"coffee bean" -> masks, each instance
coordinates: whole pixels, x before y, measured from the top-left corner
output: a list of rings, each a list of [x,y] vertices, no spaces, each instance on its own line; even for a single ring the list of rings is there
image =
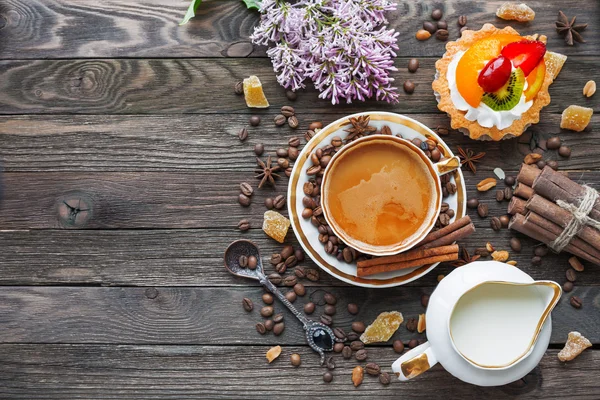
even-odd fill
[[[576,256],[571,256],[568,261],[570,265],[575,271],[580,272],[584,271],[584,266],[581,262]]]
[[[356,321],[351,324],[351,326],[352,330],[360,334],[364,332],[366,328],[365,323],[360,321]]]
[[[350,359],[352,355],[352,349],[348,346],[344,346],[342,350],[342,355],[344,359]]]
[[[476,198],[469,198],[467,202],[467,207],[471,209],[475,209],[477,208],[479,204],[479,200]]]
[[[495,217],[492,217],[490,221],[490,225],[493,230],[496,231],[500,231],[502,228],[502,224],[499,218]]]
[[[280,158],[277,160],[277,164],[284,170],[288,168],[289,164],[289,160],[285,158]]]
[[[266,332],[267,331],[265,326],[264,323],[260,323],[260,322],[255,325],[257,332],[261,334],[262,335],[264,335]]]
[[[294,267],[297,263],[296,257],[293,254],[286,259],[284,263],[285,263],[286,267],[290,268]]]
[[[439,30],[444,29],[442,30],[446,30],[448,29],[448,25],[446,21],[443,21],[441,20],[437,22],[437,29]]]
[[[436,39],[437,39],[441,41],[445,41],[448,39],[449,35],[449,34],[448,30],[444,29],[440,29],[435,33]]]
[[[401,354],[404,350],[405,347],[403,342],[400,340],[395,340],[393,343],[393,348],[396,353]]]
[[[567,280],[571,282],[575,282],[577,277],[577,273],[572,269],[568,269],[566,272],[566,276]]]
[[[491,254],[490,253],[486,248],[477,248],[474,252],[475,255],[479,255],[481,257],[487,257]]]
[[[406,322],[406,329],[411,332],[415,332],[416,331],[418,322],[417,319],[413,318],[408,318]]]
[[[366,373],[373,376],[377,376],[380,374],[381,370],[380,366],[378,364],[371,362],[372,363],[367,363],[365,366],[365,372],[368,372]]]
[[[264,202],[266,208],[269,210],[273,209],[274,205],[273,204],[273,199],[271,198],[266,198]]]
[[[501,223],[501,227],[504,228],[508,228],[509,222],[510,224],[510,217],[506,215],[503,215],[499,217],[499,219]]]
[[[243,81],[238,81],[234,86],[234,90],[235,94],[240,95],[244,93],[243,88]]]
[[[333,345],[333,352],[337,353],[341,353],[343,351],[344,345],[343,343],[339,342],[338,342]]]
[[[358,306],[354,303],[349,303],[347,306],[348,312],[353,315],[354,315],[358,314],[359,310],[358,311]]]
[[[287,119],[284,115],[279,114],[274,117],[274,122],[276,126],[282,126],[286,123]]]
[[[275,270],[280,274],[284,274],[286,272],[287,268],[286,264],[284,262],[280,262],[275,266]]]
[[[335,368],[335,362],[333,357],[328,357],[326,360],[325,366],[330,370],[334,370]]]
[[[323,374],[323,381],[327,383],[328,383],[332,382],[333,378],[333,374],[330,372],[328,371]]]
[[[413,58],[409,60],[408,65],[408,71],[413,73],[417,71],[419,67],[419,60],[415,58]]]
[[[554,160],[551,160],[547,161],[547,166],[548,166],[554,170],[558,170],[558,162]]]
[[[279,253],[275,253],[271,255],[270,261],[271,265],[275,265],[274,266],[282,262],[282,258],[280,254]]]
[[[521,241],[517,238],[514,237],[510,239],[510,246],[512,250],[516,252],[520,252],[522,248]]]
[[[504,191],[502,190],[497,190],[495,195],[496,201],[500,202],[504,200]]]
[[[262,119],[258,116],[255,115],[250,117],[249,122],[251,126],[258,126],[260,124],[261,120]]]
[[[406,80],[403,85],[403,88],[406,94],[411,94],[414,92],[415,88],[415,84],[409,80]]]
[[[297,367],[301,365],[301,359],[299,354],[295,353],[290,356],[290,361],[293,366]]]
[[[435,34],[437,28],[436,24],[429,21],[424,21],[423,24],[423,29],[430,33],[431,34]]]
[[[298,137],[294,136],[289,139],[288,140],[288,145],[291,147],[297,148],[300,144],[300,138]]]
[[[305,314],[312,314],[315,310],[316,306],[315,303],[311,302],[305,304],[304,309]]]
[[[347,337],[343,329],[339,328],[335,328],[333,331],[335,336],[339,339],[341,339],[345,341]]]
[[[299,122],[298,118],[294,115],[290,117],[287,120],[289,127],[293,129],[297,129],[299,126]]]
[[[248,257],[244,255],[241,255],[238,259],[238,263],[241,268],[247,268],[248,264]]]
[[[487,204],[485,203],[479,203],[477,207],[477,212],[479,216],[483,218],[487,217],[489,213],[489,209]]]
[[[257,143],[259,144],[255,144],[254,148],[254,152],[257,156],[261,156],[263,154],[264,150],[264,145],[261,143]]]
[[[283,106],[281,109],[281,114],[282,114],[286,117],[290,117],[294,115],[295,115],[295,111],[294,107],[290,106]]]
[[[268,293],[264,293],[262,296],[262,300],[265,304],[269,305],[273,304],[274,300],[274,298],[272,294]]]
[[[249,197],[241,193],[240,193],[238,197],[238,200],[239,204],[245,207],[247,207],[250,205],[251,201]]]
[[[540,246],[535,247],[534,252],[535,255],[541,257],[543,257],[547,255],[549,251],[548,247],[544,245],[540,245]]]
[[[238,229],[241,231],[247,231],[251,228],[250,223],[247,219],[243,219],[239,221],[238,225]]]
[[[582,307],[583,303],[581,299],[580,298],[576,296],[572,296],[570,299],[570,303],[573,307],[578,309]]]
[[[355,357],[357,361],[363,361],[367,359],[368,357],[368,355],[367,350],[363,349],[359,349],[355,354]]]
[[[276,336],[278,336],[282,334],[285,329],[285,322],[275,323],[273,330],[273,334]]]
[[[248,268],[252,270],[256,269],[258,263],[258,259],[254,256],[250,256],[249,258],[248,256]]]
[[[571,292],[573,290],[574,286],[573,282],[567,281],[562,286],[564,292]]]
[[[288,150],[284,148],[280,148],[276,150],[276,153],[277,157],[282,158],[286,158],[288,155]]]
[[[261,316],[267,318],[272,316],[274,312],[274,310],[272,306],[265,306],[261,308],[260,312]]]
[[[364,344],[363,342],[358,340],[355,340],[351,342],[350,347],[353,351],[357,351],[363,349],[364,349]]]
[[[550,137],[546,142],[546,146],[548,150],[554,150],[559,149],[559,148],[561,145],[561,139],[558,137]]]
[[[307,293],[306,292],[305,286],[301,283],[297,283],[293,288],[294,292],[299,296],[303,296]]]
[[[333,294],[329,293],[325,293],[324,298],[325,302],[330,305],[334,305],[337,303],[337,299],[336,298]]]
[[[359,339],[360,335],[353,331],[351,331],[347,333],[347,337],[348,341],[353,342],[353,341],[357,341]]]
[[[558,150],[558,154],[562,157],[563,157],[567,158],[571,156],[571,149],[568,147],[564,145],[561,145]]]
[[[273,204],[275,208],[279,210],[284,208],[284,207],[286,203],[286,198],[282,195],[277,195],[273,200]]]
[[[240,183],[240,189],[241,193],[249,197],[250,195],[251,197],[253,193],[253,189],[252,187],[249,183],[245,182],[241,182],[243,183]]]
[[[268,275],[268,279],[275,285],[277,285],[281,284],[282,280],[282,278],[280,274],[276,273],[270,273],[272,274]]]
[[[305,132],[304,137],[306,141],[307,142],[308,142],[314,137],[315,133],[314,131],[309,129]]]
[[[291,90],[287,90],[285,94],[286,94],[286,98],[291,101],[295,101],[297,98],[297,93]]]
[[[353,257],[352,252],[350,248],[346,247],[347,248],[344,248],[342,252],[343,258],[345,262],[350,263],[353,261]]]
[[[462,27],[466,25],[467,23],[467,16],[465,15],[460,15],[458,18],[458,25]]]
[[[326,168],[330,161],[332,157],[329,155],[324,155],[320,160],[320,166],[324,169]]]
[[[241,128],[238,132],[238,136],[239,140],[243,142],[244,141],[248,138],[248,132],[247,128],[243,127],[245,128]]]
[[[419,344],[417,339],[412,339],[408,342],[408,346],[411,350],[412,349],[418,346]]]
[[[504,198],[507,200],[511,200],[511,199],[513,196],[513,189],[511,187],[507,187],[505,188],[504,189]]]
[[[539,266],[541,264],[541,260],[542,260],[540,256],[533,256],[531,260],[531,264],[535,266]]]
[[[292,246],[291,245],[288,245],[284,246],[280,253],[281,257],[285,260],[286,259],[294,254],[294,250]]]
[[[319,271],[315,269],[307,269],[306,272],[306,278],[310,279],[309,280],[314,282],[319,280]]]
[[[448,214],[444,213],[443,213],[439,215],[438,219],[441,226],[447,226],[450,222],[450,217]]]
[[[441,19],[443,15],[443,11],[440,9],[434,9],[431,14],[431,18],[437,21]]]
[[[388,372],[382,372],[379,376],[379,382],[384,385],[389,385],[391,382],[391,378]]]
[[[272,331],[274,326],[274,323],[272,319],[269,319],[264,322],[264,325],[267,331]]]
[[[324,306],[324,313],[331,316],[336,314],[336,307],[332,305],[328,304]]]
[[[283,285],[288,287],[292,287],[296,285],[297,283],[297,279],[295,275],[289,275],[285,277],[284,277],[282,281]]]
[[[537,162],[536,165],[539,169],[543,169],[546,165],[546,161],[542,160],[541,160]]]
[[[324,314],[320,316],[320,322],[328,326],[330,326],[333,322],[332,318],[328,315]]]
[[[247,298],[243,298],[242,304],[245,311],[249,312],[253,310],[253,303],[251,299]]]
[[[504,180],[504,183],[509,186],[513,186],[516,182],[516,178],[513,176],[506,176]]]
[[[422,306],[426,308],[427,307],[429,302],[430,296],[426,294],[423,294],[421,297],[421,302]]]
[[[309,130],[322,129],[323,127],[323,126],[322,122],[318,121],[313,121],[309,126]]]
[[[279,314],[274,315],[272,319],[275,324],[282,322],[283,322],[284,318],[284,315],[281,313],[277,313]]]

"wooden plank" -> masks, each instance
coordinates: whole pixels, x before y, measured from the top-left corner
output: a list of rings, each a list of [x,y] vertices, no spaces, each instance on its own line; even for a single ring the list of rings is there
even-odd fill
[[[301,129],[293,130],[288,127],[276,127],[272,121],[276,109],[262,114],[262,123],[259,127],[248,127],[248,114],[212,115],[53,115],[0,116],[0,151],[6,172],[61,172],[84,171],[109,172],[223,170],[252,171],[254,164],[253,146],[257,143],[264,143],[267,152],[273,153],[278,147],[287,147],[288,138],[301,135],[311,122],[317,120],[327,124],[343,117],[343,113],[317,114],[304,112],[298,108]],[[572,147],[572,156],[565,160],[552,151],[545,153],[545,159],[559,159],[561,169],[597,169],[596,155],[600,153],[600,131],[591,129],[581,134],[560,129],[560,114],[544,113],[541,122],[529,128],[529,132],[540,137],[560,136],[566,145]],[[525,138],[495,142],[472,141],[457,131],[444,138],[456,153],[456,146],[488,153],[477,169],[481,171],[490,171],[497,167],[507,170],[515,169],[523,159],[523,152],[530,149],[517,143]],[[416,114],[411,116],[433,129],[439,126],[449,126],[448,118],[442,114]],[[248,140],[242,144],[237,137],[238,129],[247,125],[250,134]],[[590,126],[599,125],[600,115],[594,115]]]
[[[270,61],[266,59],[154,59],[149,60],[127,59],[102,59],[98,60],[24,60],[0,62],[0,114],[95,114],[218,113],[249,112],[242,98],[233,93],[233,84],[250,74],[259,75],[264,85],[266,95],[270,101],[272,111],[288,103],[283,90],[276,81]],[[552,85],[550,93],[554,100],[544,111],[555,113],[562,112],[567,105],[574,103],[592,106],[596,112],[600,111],[600,106],[594,98],[585,100],[580,93],[586,81],[590,79],[600,81],[600,71],[597,67],[597,57],[582,56],[569,59],[556,82]],[[395,105],[373,102],[336,105],[336,110],[347,113],[375,109],[405,113],[438,113],[437,106],[430,86],[433,79],[435,58],[423,59],[419,71],[409,77],[417,86],[413,95],[400,93],[400,103]],[[330,102],[318,99],[314,87],[301,94],[295,104],[298,109],[310,113],[326,113],[331,111]],[[394,74],[399,85],[408,77],[402,68]],[[406,65],[407,58],[397,59],[398,65]]]
[[[265,57],[265,48],[253,48],[249,43],[249,37],[259,19],[258,12],[248,11],[239,1],[217,2],[204,2],[198,10],[199,16],[182,28],[177,25],[185,13],[187,1],[148,0],[142,5],[132,0],[95,2],[91,0],[62,0],[50,2],[39,0],[24,2],[9,0],[2,3],[0,12],[3,16],[3,26],[0,32],[0,39],[3,43],[2,57],[11,59],[60,58],[169,57],[203,57],[240,56]],[[536,11],[535,22],[526,24],[504,21],[495,17],[495,11],[502,1],[491,1],[474,5],[468,2],[446,1],[444,7],[452,40],[458,36],[457,17],[462,14],[468,15],[468,27],[478,29],[485,23],[492,23],[500,27],[511,25],[524,34],[540,33],[548,35],[550,48],[570,54],[600,55],[600,45],[591,39],[583,46],[567,47],[553,28],[558,9],[563,9],[568,16],[577,15],[579,21],[591,23],[583,34],[587,39],[599,36],[598,26],[592,23],[600,18],[599,6],[595,1],[575,2],[531,0],[527,3]],[[440,56],[444,50],[444,43],[433,39],[419,43],[413,36],[424,20],[428,20],[432,9],[439,6],[438,2],[428,0],[417,3],[410,1],[398,1],[398,11],[388,14],[391,28],[399,32],[400,54],[418,56]]]
[[[270,239],[258,228],[242,234],[235,228],[229,226],[223,229],[169,230],[68,230],[0,231],[0,285],[88,285],[119,286],[230,286],[257,287],[258,283],[231,276],[223,269],[223,252],[231,241],[241,238],[252,240],[260,247],[266,272],[271,273],[274,269],[269,262],[270,255],[281,250],[282,246]],[[488,239],[496,248],[509,250],[511,259],[518,262],[518,267],[536,279],[550,279],[561,283],[565,281],[565,271],[569,268],[567,252],[560,255],[548,254],[539,267],[530,264],[536,242],[517,233],[506,230],[494,233],[489,226],[489,220],[480,219],[472,213],[478,234],[459,242],[472,253],[475,248],[484,246]],[[410,286],[430,288],[437,286],[437,275],[450,273],[454,268],[443,263],[427,275],[409,284]],[[587,264],[585,272],[578,273],[576,286],[596,286],[600,284],[600,268]],[[303,281],[306,286],[348,286],[321,270],[320,279],[317,283]],[[510,252],[509,239],[514,236],[521,238],[523,249],[520,253]],[[306,267],[319,268],[308,259],[299,265]],[[290,233],[287,242],[298,248],[297,242]],[[251,217],[251,222],[258,226],[257,218]]]
[[[183,344],[236,344],[305,345],[304,332],[299,322],[278,302],[274,304],[275,311],[284,313],[286,328],[284,334],[278,337],[271,334],[260,336],[255,329],[255,324],[263,320],[259,313],[263,290],[255,287],[213,288],[139,288],[129,287],[111,288],[89,287],[15,287],[4,287],[0,292],[0,343],[10,343]],[[400,310],[406,318],[416,317],[425,310],[420,301],[422,294],[432,292],[421,288],[383,289],[368,289],[351,287],[309,289],[305,298],[295,301],[299,308],[309,299],[321,300],[325,291],[330,291],[339,299],[333,325],[349,331],[352,321],[359,320],[369,323],[382,311]],[[600,296],[600,288],[579,286],[572,293],[583,299],[584,307],[575,310],[569,303],[569,295],[564,295],[553,314],[552,344],[565,343],[568,331],[577,330],[594,343],[600,343],[600,321],[597,317],[600,307],[597,300]],[[403,325],[391,339],[423,338],[424,334],[410,333]],[[346,311],[347,298],[358,304],[361,311],[356,317]],[[250,297],[255,303],[255,309],[249,313],[242,308],[243,297]],[[323,308],[319,307],[312,317],[318,320]]]
[[[508,399],[518,395],[523,399],[595,398],[600,395],[595,377],[599,373],[600,351],[588,349],[574,361],[565,364],[558,361],[556,355],[559,350],[548,350],[541,362],[527,377],[526,381],[499,387],[479,387],[466,384],[453,377],[439,365],[414,380],[402,383],[394,379],[388,387],[382,386],[377,379],[366,374],[362,385],[355,389],[350,380],[351,370],[358,362],[337,357],[333,383],[325,384],[321,376],[325,370],[318,365],[318,358],[306,347],[284,347],[281,357],[269,366],[264,358],[267,346],[161,346],[105,345],[82,346],[78,345],[0,345],[0,369],[3,377],[0,381],[0,395],[5,398],[20,399],[42,398],[47,399],[149,399],[228,398],[261,399],[275,397],[329,399],[365,398],[437,398],[443,390],[446,399],[483,398]],[[369,359],[378,362],[384,371],[391,373],[391,364],[398,356],[389,348],[370,349]],[[301,355],[302,365],[298,368],[291,366],[288,359],[295,351]]]

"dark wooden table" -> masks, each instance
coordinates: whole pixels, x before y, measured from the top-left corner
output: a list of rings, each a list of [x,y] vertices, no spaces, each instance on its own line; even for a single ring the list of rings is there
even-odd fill
[[[600,398],[600,268],[589,265],[577,278],[575,293],[585,304],[579,311],[571,307],[566,294],[554,312],[551,345],[539,366],[522,381],[504,387],[480,388],[462,383],[439,367],[408,383],[395,382],[386,388],[370,376],[357,390],[350,383],[350,371],[356,362],[338,359],[334,382],[325,385],[317,358],[305,344],[299,324],[285,311],[287,329],[281,337],[257,335],[254,325],[261,317],[243,310],[240,301],[247,296],[260,305],[261,287],[226,274],[222,264],[223,249],[233,240],[244,237],[258,243],[264,256],[281,248],[261,231],[264,198],[285,192],[285,182],[276,190],[257,190],[249,209],[237,204],[238,183],[253,180],[253,144],[264,143],[269,153],[286,144],[289,137],[302,134],[311,121],[330,122],[348,113],[367,110],[387,110],[411,115],[429,126],[448,125],[448,118],[437,110],[431,87],[435,61],[445,50],[440,41],[417,42],[413,35],[438,1],[401,1],[390,22],[401,34],[397,82],[410,78],[418,85],[413,95],[402,94],[399,104],[360,103],[337,106],[318,100],[314,89],[301,93],[294,104],[301,120],[301,129],[276,128],[271,121],[281,106],[290,104],[276,81],[264,48],[253,48],[247,39],[259,17],[237,1],[206,1],[199,10],[200,16],[182,28],[177,25],[187,6],[187,1],[153,0],[5,0],[0,3],[0,147],[5,193],[0,208],[0,395],[4,399],[57,399],[126,398],[130,399],[233,398],[471,398]],[[551,88],[552,103],[543,112],[541,122],[528,131],[543,138],[558,134],[574,151],[570,159],[560,159],[560,168],[599,189],[600,185],[600,94],[586,100],[580,92],[588,79],[600,80],[600,6],[597,0],[527,1],[537,14],[533,24],[509,23],[523,33],[546,33],[550,49],[570,56],[562,72]],[[321,281],[309,285],[309,294],[318,289],[330,291],[341,299],[334,324],[348,330],[352,319],[343,306],[352,299],[361,306],[358,318],[368,323],[381,311],[398,310],[411,318],[422,312],[420,295],[433,292],[438,274],[448,274],[453,268],[442,265],[424,278],[403,287],[378,291],[349,286],[322,273]],[[465,172],[469,194],[475,194],[474,185],[498,167],[514,175],[528,147],[528,139],[488,143],[474,142],[456,133],[447,138],[452,148],[463,146],[488,153],[476,175]],[[502,1],[448,1],[444,5],[452,37],[457,37],[456,18],[465,13],[472,29],[486,22],[507,26],[493,14]],[[522,237],[524,250],[511,256],[533,278],[564,281],[568,255],[548,255],[541,266],[531,266],[534,241]],[[233,83],[253,73],[262,78],[271,108],[251,111],[233,91]],[[584,33],[587,43],[568,48],[556,33],[553,25],[559,8],[589,25]],[[560,112],[570,104],[586,105],[595,109],[591,128],[582,133],[560,131]],[[507,248],[511,231],[492,232],[488,221],[471,213],[479,232],[461,244],[472,250],[490,240],[497,248]],[[558,362],[556,355],[571,330],[580,331],[596,345],[569,364]],[[396,355],[388,344],[369,348],[369,360],[376,361],[388,372]],[[90,210],[79,215],[74,229],[66,229],[61,216],[65,202]],[[243,144],[236,135],[254,113],[264,119]],[[285,349],[281,358],[272,365],[265,363],[265,350],[278,343]],[[497,203],[490,192],[482,196],[495,216],[505,212],[506,203]],[[418,56],[422,66],[416,74],[406,72],[407,59]],[[243,234],[235,228],[241,218],[249,218],[254,228]],[[302,354],[302,366],[294,369],[287,359],[293,351]],[[393,338],[425,338],[402,327]],[[547,159],[559,157],[548,151]],[[289,243],[298,244],[290,233]]]

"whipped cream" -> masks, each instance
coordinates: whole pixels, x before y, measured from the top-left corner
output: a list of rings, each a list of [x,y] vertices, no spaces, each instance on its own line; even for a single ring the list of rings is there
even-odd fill
[[[532,106],[534,100],[526,101],[523,93],[519,102],[513,109],[506,111],[495,111],[482,102],[475,108],[470,105],[462,96],[457,88],[456,79],[456,70],[458,63],[465,52],[463,51],[454,55],[447,71],[446,77],[450,91],[451,99],[455,107],[459,110],[466,111],[465,118],[470,121],[477,121],[478,124],[486,128],[490,128],[494,126],[501,130],[507,128],[516,120],[520,119],[522,115]],[[527,88],[527,82],[525,82],[524,92]]]

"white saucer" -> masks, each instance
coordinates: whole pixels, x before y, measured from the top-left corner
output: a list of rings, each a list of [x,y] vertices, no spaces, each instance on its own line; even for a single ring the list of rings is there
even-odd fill
[[[406,139],[410,140],[416,138],[424,140],[430,138],[439,143],[445,157],[453,156],[451,150],[437,134],[419,122],[406,116],[387,112],[364,112],[342,118],[330,124],[324,128],[304,147],[295,163],[290,179],[288,190],[288,209],[292,227],[300,244],[311,259],[324,270],[331,275],[343,281],[357,286],[382,288],[402,285],[417,279],[434,269],[439,263],[414,268],[378,274],[368,277],[356,277],[356,263],[349,264],[326,253],[323,244],[319,242],[317,228],[312,225],[310,221],[301,217],[303,209],[302,200],[304,196],[303,186],[309,179],[306,170],[311,166],[310,155],[317,148],[329,144],[332,137],[339,136],[343,139],[348,135],[345,131],[349,125],[348,118],[363,115],[371,115],[371,125],[380,128],[386,125],[390,127],[394,135],[399,133]],[[464,216],[466,212],[466,190],[462,171],[459,169],[451,173],[451,181],[457,185],[457,192],[443,199],[456,213],[454,219]]]

